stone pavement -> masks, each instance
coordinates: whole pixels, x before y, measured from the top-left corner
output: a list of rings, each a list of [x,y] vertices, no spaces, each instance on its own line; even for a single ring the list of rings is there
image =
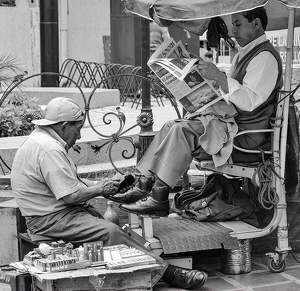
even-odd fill
[[[284,272],[278,273],[273,273],[268,269],[267,264],[268,258],[263,254],[258,254],[252,253],[252,270],[250,273],[237,275],[227,275],[221,272],[220,256],[216,253],[211,255],[204,252],[202,252],[198,255],[193,255],[194,264],[193,268],[205,271],[208,275],[208,279],[205,285],[196,290],[209,291],[287,291],[291,290],[300,291],[300,264],[296,262],[292,255],[288,255],[286,260],[287,266]],[[173,288],[162,282],[160,282],[154,286],[153,291],[177,291],[183,289]],[[298,261],[300,261],[300,254],[294,254]]]
[[[300,290],[300,264],[295,261],[291,254],[287,258],[287,267],[285,271],[281,273],[273,273],[268,269],[267,264],[268,259],[264,254],[252,253],[252,270],[250,273],[238,275],[227,275],[221,272],[221,260],[219,254],[204,251],[193,255],[193,268],[205,271],[209,276],[205,285],[198,290],[207,291],[279,291]],[[104,135],[110,135],[118,129],[118,120],[112,121],[111,127],[103,124],[102,116],[109,112],[116,112],[115,105],[92,110],[90,116],[93,125]],[[177,118],[174,108],[166,101],[164,107],[158,105],[154,100],[152,103],[153,107],[154,123],[153,127],[154,131],[158,131],[166,121],[172,119]],[[126,115],[126,123],[125,128],[129,128],[135,124],[136,118],[139,115],[141,106],[137,109],[131,107],[131,102],[121,107],[121,111]],[[85,142],[98,139],[97,135],[89,126],[85,125],[82,134],[81,142]],[[160,281],[153,289],[153,291],[170,291],[181,290],[177,288],[173,288]],[[140,131],[140,127],[136,127],[128,133],[131,136],[137,135]],[[295,254],[296,258],[300,261],[300,254]],[[129,163],[135,164],[135,159],[131,159]],[[182,107],[179,111],[182,112]],[[270,249],[271,253],[274,250]],[[2,142],[2,148],[4,147]]]

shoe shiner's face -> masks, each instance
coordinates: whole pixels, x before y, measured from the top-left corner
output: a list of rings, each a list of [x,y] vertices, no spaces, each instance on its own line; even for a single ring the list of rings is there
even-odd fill
[[[61,130],[63,130],[63,137],[62,137],[66,143],[67,143],[69,148],[73,147],[77,140],[81,138],[81,130],[83,126],[84,122],[83,121],[80,121],[76,122],[66,122],[63,126],[65,127]]]

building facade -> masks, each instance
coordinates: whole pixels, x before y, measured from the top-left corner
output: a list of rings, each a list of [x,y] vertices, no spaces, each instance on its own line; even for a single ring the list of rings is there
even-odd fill
[[[25,0],[10,1],[15,5],[0,5],[0,55],[7,54],[16,58],[18,63],[22,69],[28,71],[29,75],[40,73],[42,65],[46,61],[43,55],[43,50],[58,52],[58,65],[59,69],[65,59],[70,58],[78,60],[100,62],[104,62],[104,47],[103,38],[110,35],[110,0]],[[57,15],[52,15],[53,19],[57,19],[58,33],[58,40],[52,42],[49,38],[53,36],[50,28],[43,29],[43,23],[47,23],[47,15],[43,15],[47,9],[41,10],[42,4],[50,5],[50,1],[52,6],[52,13],[57,10]],[[40,86],[40,80],[33,78],[31,86]],[[42,38],[46,38],[45,42],[41,43]]]
[[[266,31],[267,37],[273,45],[278,51],[284,64],[286,60],[287,33],[287,30],[279,30],[277,31]],[[217,63],[224,64],[230,64],[231,60],[235,53],[225,42],[222,38],[220,44],[219,56],[218,57],[214,49],[212,49],[214,55],[214,59]],[[300,28],[295,28],[294,33],[294,37],[293,60],[293,66],[300,66]],[[206,51],[207,51],[208,47],[207,48],[206,33],[199,37],[200,44],[200,48],[199,55],[203,58]]]
[[[69,58],[77,60],[104,63],[108,60],[107,44],[104,40],[109,40],[112,32],[114,39],[122,39],[122,32],[129,30],[134,33],[133,29],[123,27],[125,16],[122,22],[118,15],[112,15],[113,23],[111,19],[111,11],[123,1],[110,0],[10,0],[0,1],[0,55],[7,54],[15,57],[21,68],[27,71],[30,76],[47,70],[47,62],[51,65],[56,61],[58,70],[64,61]],[[287,33],[285,31],[267,32],[268,37],[272,43],[278,50],[285,63]],[[218,56],[214,51],[214,62],[222,64],[229,64],[235,52],[228,48],[222,39]],[[123,54],[128,49],[133,48],[135,57],[139,55],[136,50],[141,48],[136,39],[130,42],[128,38],[126,43],[114,50],[114,54]],[[295,65],[300,65],[300,29],[296,27],[295,31],[293,59]],[[207,51],[206,34],[199,38],[199,54],[202,58]],[[34,86],[40,86],[42,81],[38,78],[34,78],[29,85]],[[48,17],[52,16],[53,26],[49,25]],[[56,29],[57,36],[52,33]],[[57,53],[57,58],[51,59]],[[114,30],[110,30],[112,23]],[[188,49],[193,49],[191,44]],[[193,38],[187,36],[188,40]]]

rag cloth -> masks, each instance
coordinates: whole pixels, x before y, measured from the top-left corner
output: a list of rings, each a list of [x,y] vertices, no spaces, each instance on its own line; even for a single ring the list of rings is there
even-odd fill
[[[235,117],[237,114],[235,107],[232,103],[228,103],[224,101],[219,101],[214,104],[203,111],[201,113],[197,118],[200,119],[203,124],[204,128],[204,132],[199,138],[199,142],[201,146],[207,153],[211,155],[216,168],[226,163],[230,157],[233,149],[233,140],[236,135],[238,131],[238,126],[235,121]]]

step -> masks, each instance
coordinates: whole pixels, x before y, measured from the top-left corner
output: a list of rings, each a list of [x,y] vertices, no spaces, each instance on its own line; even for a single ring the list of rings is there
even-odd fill
[[[84,98],[88,101],[89,97],[93,91],[94,91],[92,99],[91,98],[90,109],[102,108],[108,106],[117,106],[120,102],[120,94],[118,89],[98,89],[94,90],[94,88],[81,88],[82,92],[80,92],[78,88],[72,87],[26,87],[23,91],[26,95],[32,98],[37,98],[39,105],[45,105],[54,98],[63,96],[71,99],[75,101],[79,104],[81,108],[85,108],[84,100],[82,94],[83,92]]]

